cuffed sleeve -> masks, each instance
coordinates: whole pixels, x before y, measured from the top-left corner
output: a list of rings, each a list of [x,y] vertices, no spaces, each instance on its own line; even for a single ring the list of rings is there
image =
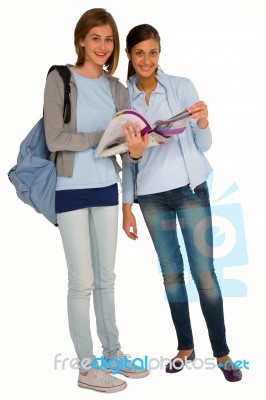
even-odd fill
[[[199,128],[197,124],[197,123],[196,119],[194,124],[191,124],[191,128],[194,136],[194,140],[197,147],[199,151],[206,152],[211,147],[212,141],[212,134],[209,125],[204,129]]]

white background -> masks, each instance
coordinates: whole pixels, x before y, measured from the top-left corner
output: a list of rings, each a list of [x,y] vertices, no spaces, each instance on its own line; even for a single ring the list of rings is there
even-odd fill
[[[124,50],[126,33],[136,24],[149,23],[155,26],[161,35],[162,49],[160,64],[165,73],[188,77],[194,82],[201,98],[208,104],[210,124],[213,132],[213,145],[207,155],[215,171],[211,197],[213,204],[235,182],[240,189],[218,204],[240,203],[243,211],[248,254],[248,264],[225,269],[225,276],[243,281],[247,287],[247,297],[225,297],[224,302],[227,336],[232,358],[250,361],[250,370],[243,371],[243,381],[233,384],[226,382],[219,370],[194,369],[171,375],[157,368],[148,378],[137,381],[128,380],[128,389],[112,396],[123,399],[150,398],[183,397],[213,399],[238,398],[247,399],[253,396],[254,389],[262,390],[262,380],[264,376],[264,339],[262,324],[264,319],[265,263],[265,152],[265,116],[266,72],[265,53],[266,33],[265,26],[266,8],[264,0],[242,1],[227,0],[219,1],[213,0],[115,1],[64,0],[29,1],[10,0],[1,6],[1,158],[1,292],[1,350],[0,354],[2,398],[11,399],[21,398],[34,399],[60,398],[69,399],[101,398],[102,394],[77,388],[77,372],[67,366],[65,370],[54,368],[53,361],[56,354],[71,358],[76,356],[69,336],[66,307],[67,271],[58,229],[19,200],[7,177],[8,170],[15,164],[20,142],[42,114],[43,95],[46,73],[52,64],[74,63],[76,59],[73,43],[73,34],[76,22],[86,10],[95,7],[105,7],[114,17],[120,30],[121,54],[119,67],[115,74],[124,84],[126,80],[127,62]],[[138,208],[134,206],[139,228],[139,238],[137,242],[128,241],[120,225],[116,271],[116,289],[117,321],[123,350],[135,357],[173,357],[176,353],[176,340],[168,306],[164,298],[162,278],[158,270],[157,259]],[[191,302],[191,315],[197,357],[204,359],[212,355],[205,325],[198,302]],[[94,331],[95,354],[101,356],[100,344]],[[94,330],[94,315],[92,311],[92,321]]]

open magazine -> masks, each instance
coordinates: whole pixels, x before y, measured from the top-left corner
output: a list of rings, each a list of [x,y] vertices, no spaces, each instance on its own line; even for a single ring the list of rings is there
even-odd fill
[[[139,122],[141,129],[141,136],[148,134],[149,142],[148,147],[150,147],[170,142],[172,136],[181,133],[185,130],[191,114],[186,110],[166,120],[159,120],[152,124],[149,123],[141,114],[136,111],[128,109],[126,109],[116,113],[110,122],[103,135],[95,151],[95,158],[108,157],[116,154],[120,154],[128,151],[128,149],[123,128],[123,124],[130,120],[134,126],[136,122]]]

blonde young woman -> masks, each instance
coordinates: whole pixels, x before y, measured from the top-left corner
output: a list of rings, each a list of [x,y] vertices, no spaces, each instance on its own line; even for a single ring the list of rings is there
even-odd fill
[[[47,144],[54,160],[56,155],[57,185],[56,190],[56,208],[58,225],[62,239],[68,270],[69,287],[68,294],[68,313],[70,333],[80,364],[78,386],[105,392],[116,392],[126,388],[127,383],[108,372],[95,362],[90,324],[90,304],[92,293],[97,327],[97,333],[102,345],[104,359],[114,358],[122,363],[119,373],[132,378],[141,378],[148,375],[148,371],[133,368],[130,362],[123,364],[124,358],[119,341],[119,332],[116,324],[114,292],[115,275],[114,271],[117,237],[118,209],[118,197],[117,174],[119,167],[115,160],[110,158],[98,159],[94,158],[94,150],[110,120],[117,111],[129,107],[127,90],[113,75],[117,67],[119,56],[119,38],[116,24],[111,14],[100,7],[86,11],[76,24],[74,38],[77,60],[75,65],[68,65],[71,72],[71,122],[65,125],[62,116],[64,93],[63,81],[56,70],[50,73],[47,79],[44,97],[44,117]],[[133,146],[130,154],[124,154],[124,162],[135,162],[131,159],[140,157],[143,151],[143,145],[139,135]]]

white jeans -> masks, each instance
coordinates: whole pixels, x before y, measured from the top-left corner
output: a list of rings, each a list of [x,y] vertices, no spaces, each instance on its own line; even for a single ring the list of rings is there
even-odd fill
[[[104,358],[113,357],[120,348],[118,340],[118,330],[116,326],[114,295],[114,287],[115,275],[114,271],[117,241],[118,213],[118,206],[109,206],[107,207],[93,207],[57,214],[58,224],[63,243],[68,269],[68,314],[70,334],[79,360],[90,359],[94,358],[90,324],[90,298],[92,291],[96,319],[97,333],[102,345]]]

